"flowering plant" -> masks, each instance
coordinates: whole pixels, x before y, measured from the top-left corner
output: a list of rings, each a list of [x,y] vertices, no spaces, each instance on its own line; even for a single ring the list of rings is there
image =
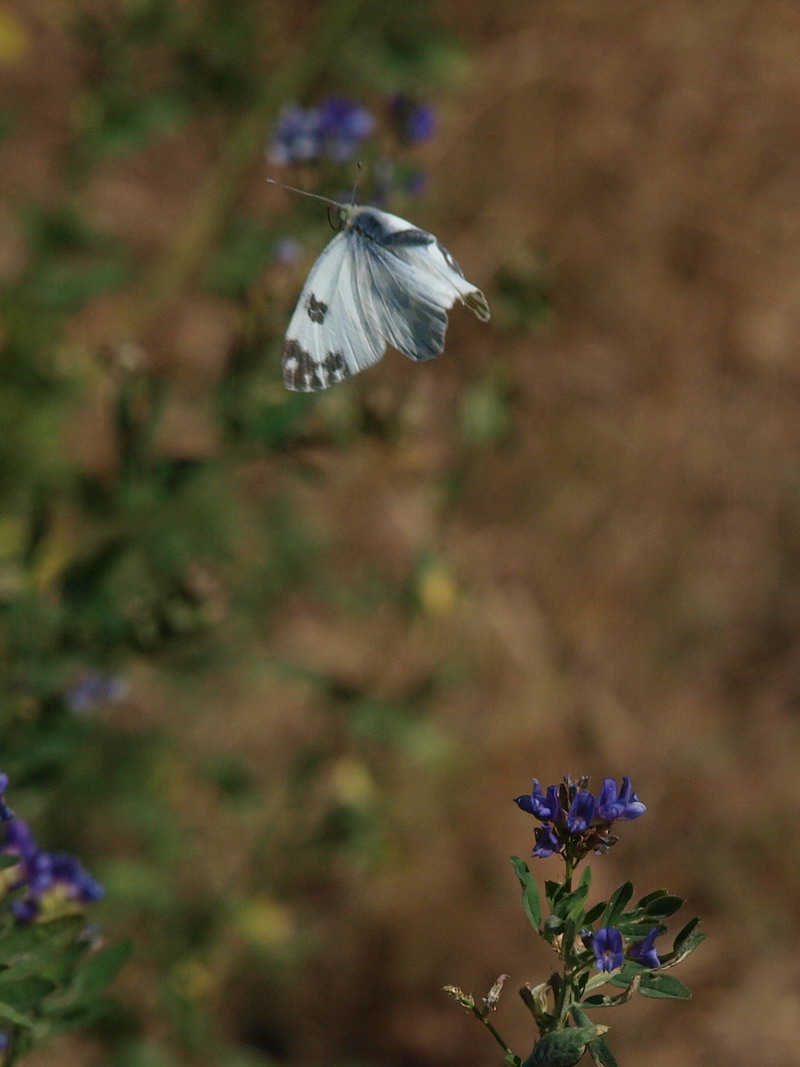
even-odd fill
[[[103,999],[104,990],[127,958],[129,947],[125,944],[99,949],[100,936],[86,923],[86,906],[102,897],[103,889],[82,866],[76,857],[63,853],[50,853],[39,848],[29,827],[4,801],[9,777],[0,772],[0,1065],[8,1067],[18,1063],[23,1055],[51,1035],[66,1029],[87,1024],[109,1009],[110,1003]]]
[[[524,985],[519,994],[534,1017],[540,1035],[527,1059],[514,1054],[490,1021],[508,975],[501,975],[481,1005],[470,995],[451,985],[445,989],[487,1027],[506,1052],[504,1063],[518,1067],[573,1067],[587,1050],[598,1067],[618,1067],[605,1037],[608,1027],[592,1023],[585,1010],[619,1006],[637,994],[662,999],[688,999],[691,993],[683,983],[664,972],[683,961],[704,939],[695,917],[678,933],[668,951],[656,948],[656,942],[666,931],[665,920],[680,908],[684,900],[659,889],[630,905],[635,890],[627,880],[607,899],[588,906],[592,867],[586,865],[578,882],[574,881],[576,868],[590,851],[602,856],[619,839],[609,831],[613,824],[638,818],[647,810],[625,777],[620,790],[614,780],[606,777],[597,798],[588,790],[589,778],[566,779],[543,792],[537,779],[531,793],[516,798],[517,805],[540,822],[534,831],[534,858],[560,855],[565,865],[563,880],[545,882],[545,900],[550,913],[544,918],[539,890],[527,864],[517,856],[511,858],[522,888],[523,907],[532,926],[559,956],[562,968],[539,986]]]
[[[386,98],[381,113],[369,110],[356,101],[340,96],[326,97],[314,106],[306,107],[290,104],[281,109],[265,150],[269,164],[282,167],[348,163],[354,160],[377,132],[380,144],[369,149],[373,182],[371,201],[376,205],[386,205],[396,192],[416,196],[425,191],[427,175],[410,161],[402,162],[400,157],[408,157],[416,147],[430,140],[436,133],[437,117],[434,107],[404,92],[397,92]]]

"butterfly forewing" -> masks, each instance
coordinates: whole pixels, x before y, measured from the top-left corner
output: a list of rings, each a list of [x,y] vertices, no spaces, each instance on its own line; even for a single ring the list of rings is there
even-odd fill
[[[339,234],[325,249],[312,268],[289,324],[283,351],[283,379],[288,389],[299,391],[314,391],[324,389],[367,367],[382,357],[386,345],[375,321],[363,318],[354,263],[346,234]]]

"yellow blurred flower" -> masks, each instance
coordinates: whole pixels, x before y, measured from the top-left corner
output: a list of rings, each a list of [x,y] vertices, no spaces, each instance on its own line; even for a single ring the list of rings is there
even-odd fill
[[[236,925],[241,935],[251,943],[265,949],[279,949],[289,944],[293,938],[295,931],[294,917],[290,909],[278,901],[265,897],[253,897],[243,902],[237,913]]]
[[[450,570],[441,562],[434,562],[425,567],[421,572],[418,579],[418,593],[419,601],[425,615],[442,617],[452,614],[456,605],[458,594],[458,588]]]
[[[0,7],[0,65],[11,67],[20,65],[28,55],[30,40],[27,28],[21,19],[15,14],[3,7]]]
[[[213,972],[203,963],[196,959],[187,959],[178,963],[173,971],[172,976],[174,987],[186,998],[194,1000],[204,998],[213,991],[215,982]]]
[[[346,758],[339,761],[332,771],[332,785],[337,800],[341,803],[357,808],[368,807],[375,795],[375,784],[372,776],[368,768],[362,761],[350,758]]]

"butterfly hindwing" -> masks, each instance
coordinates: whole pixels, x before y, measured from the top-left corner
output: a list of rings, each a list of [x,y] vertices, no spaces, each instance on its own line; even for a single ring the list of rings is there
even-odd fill
[[[447,317],[441,303],[421,286],[425,279],[381,246],[373,242],[363,242],[365,247],[356,264],[361,289],[369,292],[374,313],[389,344],[411,358],[424,361],[435,357],[443,351],[447,322]]]

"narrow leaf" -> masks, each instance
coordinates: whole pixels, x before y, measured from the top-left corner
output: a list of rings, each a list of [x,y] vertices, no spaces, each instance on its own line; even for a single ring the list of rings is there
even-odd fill
[[[31,1029],[33,1025],[32,1021],[11,1006],[0,1000],[0,1018],[26,1029]]]
[[[609,1046],[605,1036],[601,1036],[588,1043],[587,1047],[594,1062],[599,1067],[618,1067],[618,1064]]]
[[[676,999],[685,1000],[691,998],[691,991],[680,981],[669,975],[657,973],[650,973],[642,976],[639,992],[646,997],[661,999]]]
[[[43,1011],[50,1013],[59,1013],[88,1005],[99,998],[130,956],[131,946],[128,942],[108,947],[93,955],[81,966],[75,972],[68,988],[49,998],[43,1006]]]
[[[538,931],[541,921],[541,904],[537,885],[526,863],[518,857],[512,857],[512,863],[516,872],[522,888],[522,899],[525,912],[533,928]]]
[[[591,879],[591,868],[587,867],[584,871],[578,886],[574,891],[566,895],[561,903],[560,912],[576,921],[577,925],[582,925],[585,921],[583,913],[586,900],[590,891]]]
[[[667,891],[663,889],[659,889],[651,892],[640,898],[636,905],[636,909],[644,909],[653,901],[665,896],[668,895]]]
[[[40,977],[29,977],[17,982],[4,984],[0,989],[0,995],[4,1003],[21,1012],[27,1011],[39,1005],[44,998],[54,989],[54,983]]]
[[[584,921],[589,925],[593,925],[603,914],[609,903],[605,901],[600,901],[585,913]],[[601,922],[600,926],[607,925],[605,922]]]
[[[610,899],[602,922],[602,926],[616,926],[619,918],[633,895],[633,882],[627,881],[617,889]]]
[[[662,967],[674,966],[685,958],[699,946],[706,937],[705,933],[697,929],[700,920],[695,918],[676,936],[673,946],[673,951],[662,957]]]
[[[678,911],[682,906],[684,902],[683,898],[676,896],[667,894],[649,903],[642,911],[643,914],[652,919],[661,919],[666,918]]]

